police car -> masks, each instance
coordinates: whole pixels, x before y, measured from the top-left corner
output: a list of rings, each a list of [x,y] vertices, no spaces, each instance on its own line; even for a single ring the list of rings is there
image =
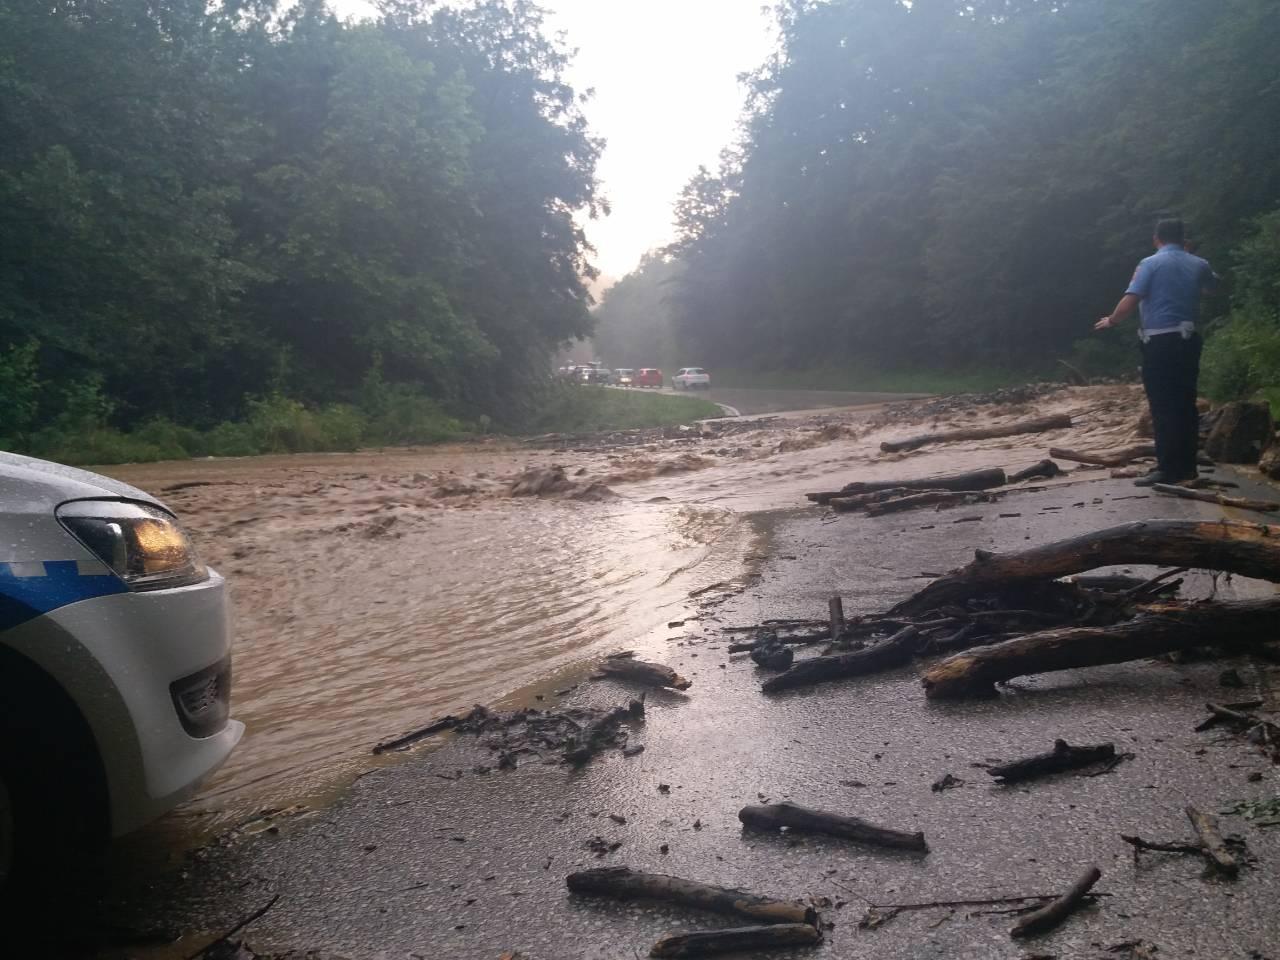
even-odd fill
[[[243,725],[229,717],[231,667],[228,599],[223,578],[205,567],[171,511],[144,491],[93,473],[22,456],[0,452],[0,886],[26,866],[39,866],[51,848],[129,832],[186,799],[227,757],[242,735]]]

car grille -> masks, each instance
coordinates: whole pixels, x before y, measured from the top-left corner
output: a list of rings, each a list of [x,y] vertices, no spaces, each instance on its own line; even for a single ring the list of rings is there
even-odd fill
[[[202,738],[214,735],[224,728],[229,717],[231,678],[231,661],[229,656],[218,663],[176,681],[170,685],[171,696],[180,721],[185,731],[193,737]]]

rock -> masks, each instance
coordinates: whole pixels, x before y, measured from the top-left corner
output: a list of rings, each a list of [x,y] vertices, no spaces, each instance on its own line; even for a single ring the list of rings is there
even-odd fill
[[[1259,470],[1270,479],[1280,480],[1280,444],[1272,444],[1263,454],[1258,463]]]
[[[1256,463],[1269,444],[1273,433],[1273,425],[1268,402],[1234,401],[1223,406],[1205,444],[1206,453],[1216,461],[1232,463]]]

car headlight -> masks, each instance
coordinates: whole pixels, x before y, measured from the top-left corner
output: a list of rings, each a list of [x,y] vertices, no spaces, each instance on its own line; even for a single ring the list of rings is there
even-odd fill
[[[74,501],[61,505],[57,511],[58,519],[66,529],[135,591],[164,589],[207,580],[208,574],[186,534],[171,516],[158,508],[140,503],[116,501]]]

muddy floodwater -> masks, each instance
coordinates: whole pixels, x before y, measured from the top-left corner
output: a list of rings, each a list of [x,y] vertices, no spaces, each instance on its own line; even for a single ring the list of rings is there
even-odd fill
[[[370,766],[373,744],[473,704],[550,703],[590,672],[591,659],[622,648],[658,649],[674,634],[666,625],[702,610],[710,597],[751,587],[754,561],[767,549],[759,512],[804,505],[803,492],[846,480],[930,470],[929,452],[888,457],[878,454],[879,439],[908,428],[876,423],[877,407],[710,427],[600,445],[566,439],[536,448],[503,441],[414,450],[176,462],[104,469],[161,497],[183,518],[207,562],[229,578],[235,607],[233,714],[247,724],[248,735],[226,766],[177,819],[216,828],[244,821],[261,808],[317,799]],[[1119,388],[1111,395],[1065,393],[1052,404],[1084,412],[1072,442],[1097,448],[1128,435],[1133,419],[1132,393]],[[941,467],[1030,463],[1044,455],[1042,437],[976,443],[948,450]],[[537,496],[511,496],[518,482],[557,466],[556,481]],[[944,415],[921,418],[925,424],[965,425],[973,421]]]

